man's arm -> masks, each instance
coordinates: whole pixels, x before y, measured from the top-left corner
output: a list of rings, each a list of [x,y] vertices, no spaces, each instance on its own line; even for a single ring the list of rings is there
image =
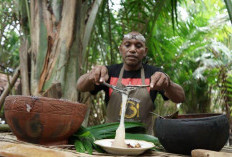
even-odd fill
[[[109,77],[108,75],[108,71],[106,67],[104,66],[95,66],[90,72],[85,74],[81,76],[80,77],[77,82],[77,90],[83,92],[90,91],[94,90],[94,86],[95,84],[98,85],[102,82],[105,81],[107,81]]]
[[[93,81],[89,79],[90,75],[90,73],[87,73],[83,75],[79,77],[79,78],[77,82],[77,90],[81,92],[91,91],[94,90],[94,83]]]
[[[171,81],[168,75],[162,72],[155,72],[151,77],[151,82],[150,86],[151,90],[157,90],[161,91],[161,90],[165,91],[165,96],[166,96],[171,100],[176,103],[179,103],[184,102],[185,98],[185,94],[183,88],[179,85]]]
[[[185,94],[183,88],[179,85],[171,81],[170,80],[170,84],[165,90],[165,94],[164,92],[165,96],[166,96],[171,100],[176,103],[180,103],[184,102],[185,98]]]

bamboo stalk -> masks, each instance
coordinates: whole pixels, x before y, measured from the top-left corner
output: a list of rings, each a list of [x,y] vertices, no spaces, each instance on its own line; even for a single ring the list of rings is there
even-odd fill
[[[112,42],[112,38],[111,34],[112,36],[111,25],[111,19],[110,14],[109,1],[107,1],[107,7],[108,21],[108,30],[109,30],[108,34],[109,38],[110,50],[110,57],[111,55],[110,62],[111,60],[110,64],[113,64],[113,55]]]
[[[232,4],[231,0],[224,0],[224,1],[226,5],[226,6],[229,16],[231,23],[232,25]]]
[[[85,59],[84,61],[86,54],[86,49],[88,45],[90,38],[90,36],[92,32],[93,27],[98,11],[99,7],[100,8],[102,1],[103,0],[98,0],[94,1],[94,3],[92,7],[91,13],[88,15],[90,15],[87,22],[85,30],[83,39],[82,52],[83,56],[82,54],[82,59],[83,63],[81,64],[85,65],[84,64]]]

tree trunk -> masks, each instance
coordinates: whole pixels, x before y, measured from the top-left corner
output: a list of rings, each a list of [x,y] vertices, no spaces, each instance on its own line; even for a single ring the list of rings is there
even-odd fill
[[[70,0],[66,1],[56,0],[49,1],[45,0],[31,0],[29,5],[24,3],[26,1],[19,1],[21,8],[21,20],[22,26],[29,26],[29,28],[25,27],[22,27],[23,31],[28,38],[31,47],[29,67],[23,66],[25,62],[27,55],[24,50],[20,52],[21,70],[25,73],[21,76],[23,81],[24,80],[28,79],[29,84],[26,88],[26,82],[24,82],[23,86],[25,94],[31,93],[31,95],[55,97],[59,97],[75,101],[77,100],[76,82],[82,71],[83,57],[85,53],[89,40],[95,19],[102,0],[94,0],[91,4],[86,0]],[[55,93],[57,85],[61,85],[61,89],[56,91],[60,93]],[[29,49],[24,46],[22,49]],[[30,5],[30,10],[26,7]],[[25,20],[26,14],[28,19]],[[27,13],[24,11],[27,10]]]
[[[224,0],[228,13],[231,23],[232,25],[232,4],[231,0]]]
[[[21,78],[22,88],[22,95],[30,95],[29,86],[28,68],[28,40],[24,38],[20,39],[22,40],[20,50],[19,49],[20,53],[20,73],[22,80]]]

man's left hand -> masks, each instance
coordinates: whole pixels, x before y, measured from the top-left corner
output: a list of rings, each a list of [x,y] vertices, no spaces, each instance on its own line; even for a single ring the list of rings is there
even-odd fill
[[[169,76],[162,72],[155,72],[151,77],[151,81],[150,86],[151,90],[159,90],[157,91],[166,90],[170,85],[170,80]]]

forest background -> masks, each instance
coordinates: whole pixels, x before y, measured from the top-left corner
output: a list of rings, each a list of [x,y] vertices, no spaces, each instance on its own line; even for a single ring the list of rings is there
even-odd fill
[[[84,125],[94,125],[104,123],[105,117],[104,92],[92,97],[88,92],[79,94],[76,90],[76,82],[79,76],[89,71],[95,65],[108,65],[122,62],[118,50],[123,35],[133,30],[141,32],[147,40],[148,57],[143,61],[162,68],[170,77],[173,81],[179,84],[184,88],[186,95],[185,103],[175,104],[169,101],[165,102],[159,96],[156,102],[156,114],[165,115],[178,111],[182,113],[225,113],[230,120],[232,113],[232,16],[232,0],[162,0],[158,1],[150,0],[77,0],[64,1],[60,0],[20,0],[16,1],[6,0],[1,0],[0,15],[0,73],[6,77],[8,81],[7,85],[0,86],[0,96],[1,116],[4,116],[3,106],[6,95],[13,94],[44,96],[67,99],[84,103],[90,107]],[[17,79],[20,85],[13,88]]]

